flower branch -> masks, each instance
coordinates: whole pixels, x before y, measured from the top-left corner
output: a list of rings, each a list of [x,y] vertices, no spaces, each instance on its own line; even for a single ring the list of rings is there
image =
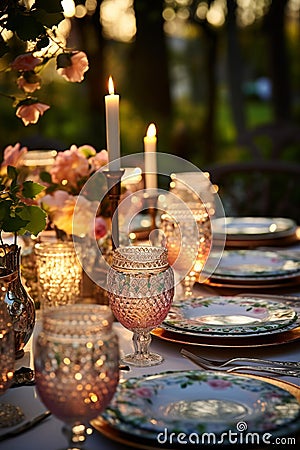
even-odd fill
[[[58,34],[58,25],[64,18],[62,6],[60,0],[35,0],[30,8],[26,7],[23,2],[15,0],[6,0],[0,7],[0,23],[2,27],[0,34],[0,58],[6,58],[12,51],[9,44],[11,39],[5,38],[5,32],[11,32],[14,38],[23,41],[26,45],[25,53],[20,54],[12,60],[6,69],[16,76],[16,86],[27,96],[12,105],[16,108],[16,115],[23,121],[24,125],[35,124],[44,113],[51,106],[40,102],[37,98],[33,98],[29,95],[40,89],[42,84],[41,72],[52,59],[56,60],[56,72],[69,82],[83,82],[85,73],[89,68],[89,63],[86,54],[81,51],[67,49],[63,37]],[[14,100],[14,96],[6,96]]]

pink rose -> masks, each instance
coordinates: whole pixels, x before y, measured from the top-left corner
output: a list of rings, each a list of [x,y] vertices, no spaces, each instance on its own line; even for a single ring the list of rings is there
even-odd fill
[[[145,387],[143,388],[138,388],[134,390],[135,395],[138,395],[136,396],[144,398],[148,398],[152,397],[153,394],[151,389]]]
[[[62,209],[67,201],[72,197],[66,191],[60,190],[56,190],[53,194],[49,195],[49,194],[44,196],[41,201],[43,208],[44,208],[50,213],[55,210],[58,209]]]
[[[255,307],[257,308],[253,308],[252,311],[253,314],[258,314],[260,315],[266,313],[266,308],[262,307]]]
[[[217,389],[225,389],[231,386],[232,384],[230,381],[221,379],[212,379],[214,380],[209,380],[208,383],[212,388]]]
[[[11,63],[11,67],[13,70],[24,71],[28,71],[32,70],[38,65],[41,63],[41,59],[39,58],[34,57],[32,53],[27,53],[20,55],[14,59],[15,60]]]
[[[76,187],[79,180],[84,177],[88,176],[90,173],[90,169],[88,161],[78,150],[78,148],[74,145],[69,149],[71,150],[66,150],[57,154],[55,161],[50,171],[52,178],[55,183],[60,183],[66,179],[71,186]]]
[[[96,240],[98,240],[103,237],[107,234],[107,227],[105,219],[102,217],[96,217],[95,220],[95,234]]]
[[[57,70],[58,74],[65,78],[67,81],[74,82],[79,82],[83,81],[84,77],[84,73],[89,69],[89,63],[87,57],[85,53],[81,51],[77,52],[65,53],[60,54],[57,58]]]
[[[22,104],[18,107],[16,112],[16,116],[22,119],[22,120],[25,125],[26,126],[30,124],[35,124],[44,113],[44,112],[50,108],[50,106],[42,103],[36,102],[34,103],[26,104]]]
[[[106,150],[102,150],[94,156],[89,159],[89,162],[92,168],[92,171],[95,171],[108,164],[108,153]]]
[[[62,190],[57,190],[51,195],[44,196],[41,200],[42,207],[47,212],[50,219],[56,227],[70,235],[73,234],[79,236],[84,236],[90,233],[93,223],[94,217],[98,207],[98,202],[91,202],[81,196],[73,196]]]
[[[6,168],[10,165],[10,166],[14,166],[17,167],[22,165],[24,156],[27,152],[28,151],[27,147],[22,147],[21,149],[21,144],[17,142],[14,146],[10,145],[5,148],[4,150],[4,154],[3,161],[1,165],[1,169]]]
[[[19,88],[28,93],[32,93],[41,88],[41,81],[40,77],[36,75],[34,78],[34,81],[29,80],[25,79],[28,78],[22,75],[17,80],[17,84]]]

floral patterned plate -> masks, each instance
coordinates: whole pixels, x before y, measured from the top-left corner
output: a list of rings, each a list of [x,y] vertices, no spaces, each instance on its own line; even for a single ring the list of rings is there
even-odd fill
[[[255,334],[276,332],[296,321],[297,317],[296,311],[285,303],[271,302],[267,300],[241,297],[213,296],[211,297],[204,297],[187,299],[183,302],[174,302],[163,324],[169,327],[195,333],[214,335],[236,336],[242,334]]]
[[[297,276],[300,276],[300,258],[296,258],[284,256],[272,251],[246,250],[226,250],[224,251],[219,264],[212,275],[211,279],[220,280],[237,281],[237,280],[249,282],[251,279],[255,284],[259,281],[273,280],[284,279]]]
[[[159,438],[164,439],[173,433],[173,440],[183,432],[187,436],[200,436],[204,433],[214,433],[216,439],[224,438],[224,445],[228,438],[229,430],[236,433],[240,432],[271,433],[273,438],[299,428],[300,406],[295,397],[285,390],[261,380],[235,375],[216,372],[188,371],[168,372],[129,379],[119,384],[117,391],[110,405],[101,416],[105,422],[117,429],[134,436],[149,439],[159,444]]]

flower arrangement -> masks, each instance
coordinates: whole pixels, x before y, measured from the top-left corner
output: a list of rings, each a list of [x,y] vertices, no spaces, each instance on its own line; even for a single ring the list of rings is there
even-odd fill
[[[0,7],[0,61],[6,66],[5,70],[14,74],[16,79],[16,85],[23,93],[22,97],[1,93],[0,95],[11,99],[16,110],[16,115],[23,121],[24,125],[35,124],[44,113],[51,107],[31,95],[41,88],[42,80],[40,73],[50,60],[55,59],[57,73],[69,82],[83,82],[85,72],[90,68],[85,52],[66,48],[66,39],[59,29],[60,22],[64,19],[62,2],[58,0],[35,0],[31,1],[21,0],[2,0]],[[22,44],[22,53],[11,59],[17,42]]]
[[[68,149],[58,153],[52,166],[49,172],[42,172],[40,175],[41,181],[46,185],[45,194],[40,200],[42,207],[47,211],[50,221],[58,232],[63,232],[62,236],[67,237],[72,235],[81,236],[85,236],[88,231],[96,236],[97,241],[107,236],[108,230],[107,223],[105,207],[99,207],[99,200],[79,195],[86,181],[99,169],[105,166],[108,162],[107,150],[103,150],[98,153],[91,145],[84,145],[79,147],[73,145]],[[73,216],[76,204],[76,223],[73,223]],[[96,219],[95,216],[95,211],[98,211]]]
[[[0,242],[3,246],[3,241],[2,232],[8,232],[13,233],[15,237],[14,240],[16,244],[18,234],[22,235],[26,233],[30,233],[36,236],[46,227],[46,212],[37,204],[36,197],[45,189],[43,185],[29,180],[24,181],[21,172],[17,167],[22,164],[22,159],[27,150],[26,148],[20,148],[20,143],[14,146],[9,146],[5,149],[3,162],[0,166]]]

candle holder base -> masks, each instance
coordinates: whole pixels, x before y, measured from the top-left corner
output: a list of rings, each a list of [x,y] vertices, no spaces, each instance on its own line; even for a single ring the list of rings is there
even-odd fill
[[[111,213],[112,233],[112,251],[119,246],[119,228],[118,209],[118,205],[120,200],[121,192],[121,179],[124,173],[124,169],[117,170],[104,170],[103,173],[106,177],[108,189],[109,189],[108,194],[111,204],[111,210],[110,215]]]

